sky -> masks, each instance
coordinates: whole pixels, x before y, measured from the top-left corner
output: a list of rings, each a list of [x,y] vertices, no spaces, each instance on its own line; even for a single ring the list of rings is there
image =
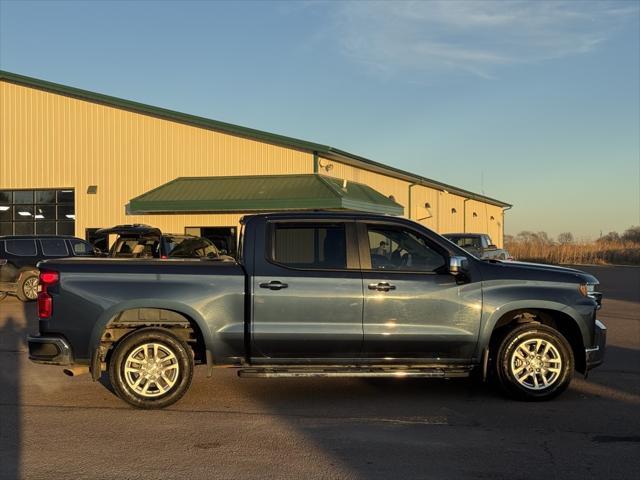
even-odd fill
[[[512,235],[524,230],[545,231],[554,236],[567,230],[583,240],[640,224],[640,0],[608,1],[470,1],[370,2],[56,1],[0,0],[0,69],[128,99],[328,145],[513,204],[506,215],[505,232]]]

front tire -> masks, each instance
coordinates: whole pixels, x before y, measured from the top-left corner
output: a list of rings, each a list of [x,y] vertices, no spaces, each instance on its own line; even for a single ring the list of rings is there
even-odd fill
[[[564,391],[570,383],[574,368],[574,357],[571,347],[563,335],[554,329],[537,323],[523,325],[512,330],[504,338],[500,345],[495,362],[496,376],[502,388],[510,395],[518,399],[532,401],[540,401],[552,399]]]
[[[189,347],[167,330],[156,328],[143,328],[131,334],[117,344],[109,363],[109,378],[117,395],[132,406],[144,409],[164,408],[178,401],[186,392],[190,386],[193,377],[194,361]]]
[[[38,295],[38,288],[39,280],[38,273],[34,272],[28,272],[21,277],[18,283],[16,293],[17,297],[23,302],[27,302],[36,300]]]

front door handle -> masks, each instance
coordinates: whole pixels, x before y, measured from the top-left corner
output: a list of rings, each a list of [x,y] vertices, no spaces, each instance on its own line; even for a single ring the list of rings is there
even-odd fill
[[[280,282],[281,281],[271,281],[267,283],[262,283],[259,285],[261,289],[262,288],[273,290],[280,290],[288,287],[288,284]]]
[[[396,289],[396,286],[388,283],[389,282],[380,282],[378,283],[372,283],[368,285],[368,289],[373,290],[381,291],[385,292]]]

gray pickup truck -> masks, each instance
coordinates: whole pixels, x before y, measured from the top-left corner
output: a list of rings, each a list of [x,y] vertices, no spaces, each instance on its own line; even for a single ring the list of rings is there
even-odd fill
[[[509,260],[513,259],[505,249],[498,248],[492,241],[489,235],[480,233],[448,233],[443,236],[478,258],[483,259]]]
[[[295,212],[245,216],[236,263],[208,259],[142,259],[72,258],[40,262],[39,335],[28,338],[30,360],[38,363],[62,365],[68,375],[90,372],[95,381],[107,370],[114,391],[125,401],[139,408],[161,408],[176,402],[189,388],[196,363],[213,366],[235,366],[240,377],[360,376],[365,377],[465,377],[477,372],[479,378],[494,378],[508,394],[520,399],[546,400],[566,389],[575,370],[584,373],[603,362],[606,327],[595,318],[601,301],[596,278],[579,270],[530,264],[480,260],[425,227],[403,218],[345,212]]]

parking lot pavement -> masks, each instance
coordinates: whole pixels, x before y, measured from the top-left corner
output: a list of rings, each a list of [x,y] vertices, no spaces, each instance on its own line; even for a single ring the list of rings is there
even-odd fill
[[[623,270],[605,286],[611,293],[599,315],[609,326],[607,362],[590,374],[588,381],[576,376],[568,392],[548,403],[524,403],[507,400],[488,387],[465,379],[445,381],[409,379],[239,379],[231,369],[217,370],[210,380],[200,366],[190,390],[181,402],[164,411],[140,411],[129,408],[101,384],[84,377],[66,378],[58,367],[33,366],[26,358],[24,336],[36,328],[35,307],[10,298],[0,303],[0,478],[194,478],[360,478],[482,478],[501,479],[636,478],[640,465],[640,299],[620,293],[615,284],[638,280],[639,269],[630,272]]]

